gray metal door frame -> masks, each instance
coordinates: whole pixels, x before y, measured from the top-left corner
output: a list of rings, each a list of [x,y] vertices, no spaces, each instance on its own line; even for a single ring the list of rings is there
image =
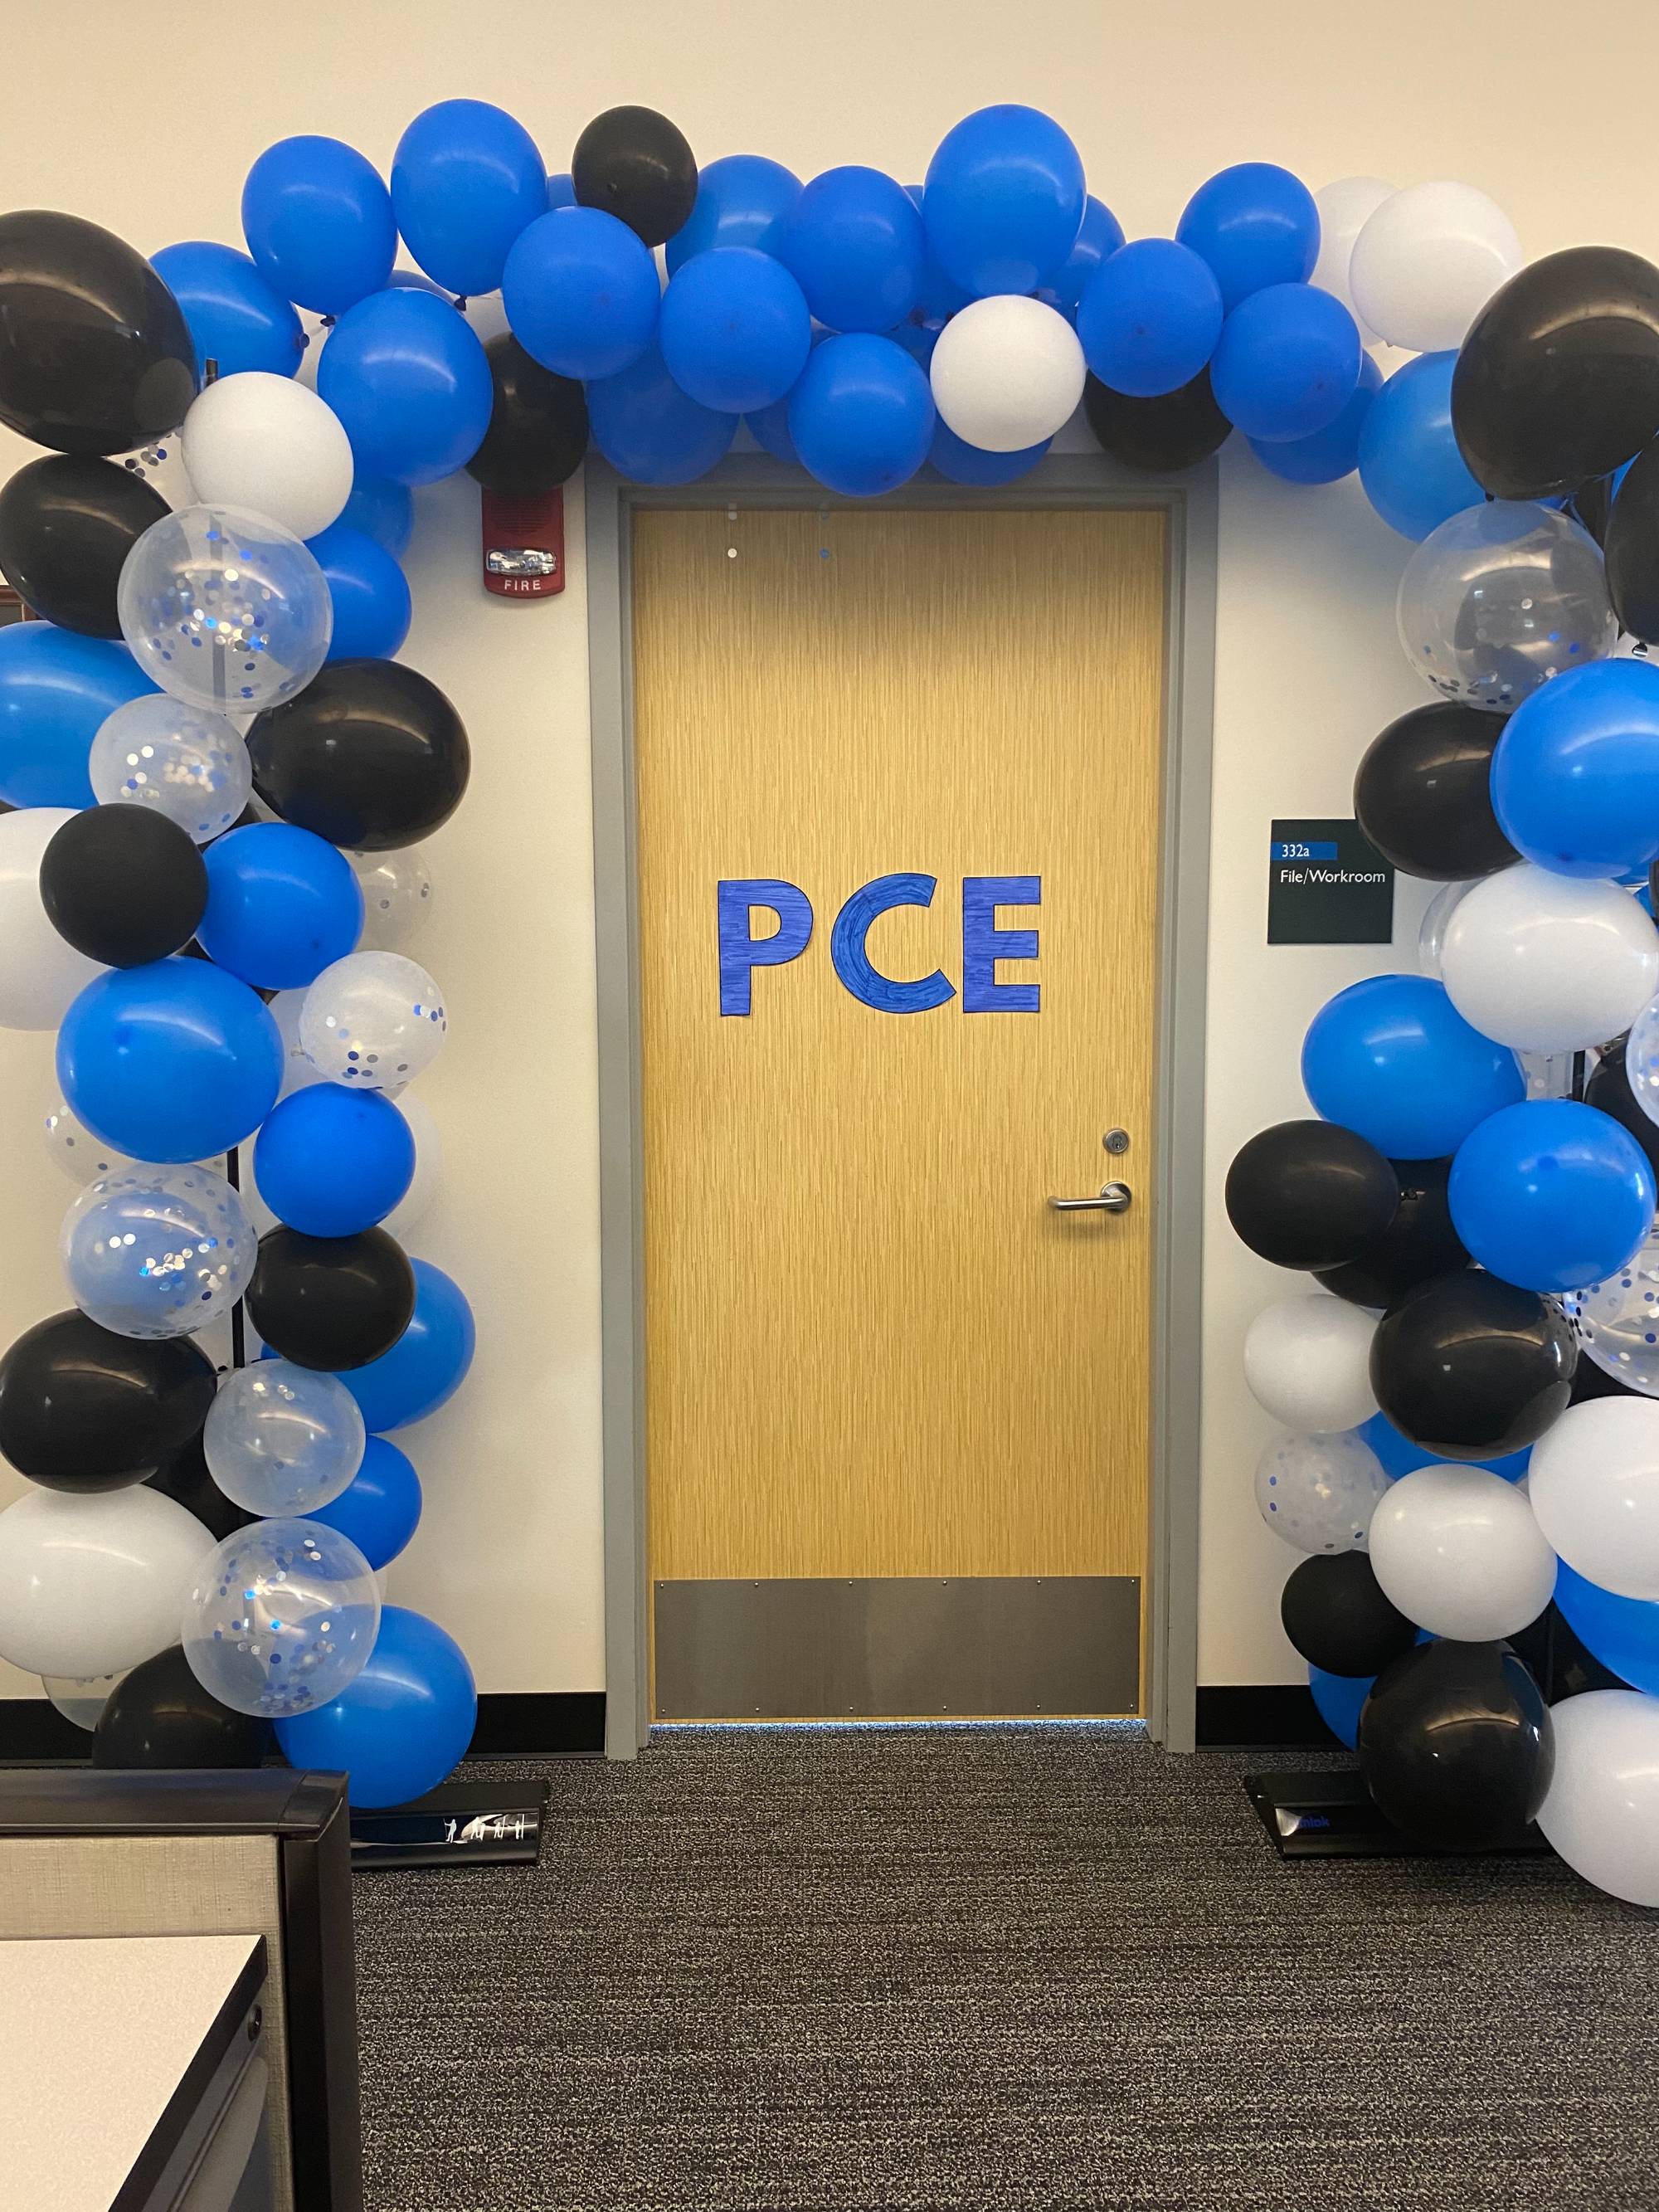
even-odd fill
[[[1050,453],[1028,476],[998,491],[916,481],[888,498],[887,505],[994,512],[1046,507],[1158,507],[1167,518],[1165,675],[1156,1038],[1149,1660],[1146,1711],[1149,1732],[1171,1751],[1193,1749],[1196,1692],[1200,1398],[1193,1349],[1200,1341],[1205,1036],[1218,506],[1215,463],[1179,477],[1138,475],[1096,453]],[[656,489],[630,483],[591,458],[585,480],[599,1025],[605,1647],[607,1756],[631,1759],[648,1736],[641,1100],[636,821],[632,685],[631,520],[636,509],[760,505],[818,510],[866,504],[835,499],[785,464],[745,453],[688,486]]]

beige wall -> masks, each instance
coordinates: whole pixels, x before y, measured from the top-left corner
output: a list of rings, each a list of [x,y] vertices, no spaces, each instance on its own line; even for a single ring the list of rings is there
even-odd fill
[[[1630,0],[1568,15],[1542,1],[1396,0],[1387,10],[1264,1],[836,0],[833,7],[684,0],[605,9],[417,0],[282,0],[266,9],[165,8],[149,0],[17,0],[0,45],[0,206],[49,204],[102,221],[148,252],[185,237],[238,238],[240,179],[266,143],[298,130],[347,137],[384,168],[404,123],[434,99],[465,93],[512,107],[557,169],[589,115],[621,100],[660,106],[683,125],[701,156],[760,150],[804,173],[860,160],[915,179],[948,125],[989,100],[1022,99],[1051,110],[1076,137],[1095,189],[1133,234],[1167,229],[1204,175],[1240,158],[1279,160],[1315,185],[1346,173],[1469,179],[1504,204],[1531,254],[1600,240],[1659,254],[1659,165],[1628,101],[1659,80],[1659,13]],[[480,1311],[480,1358],[464,1396],[409,1440],[427,1483],[428,1514],[391,1595],[431,1610],[465,1642],[486,1690],[591,1688],[602,1680],[593,1004],[583,580],[578,559],[562,601],[532,608],[487,601],[477,586],[474,507],[464,482],[422,493],[410,571],[417,613],[407,656],[453,695],[474,737],[475,781],[465,809],[432,845],[441,902],[424,948],[455,1012],[449,1049],[422,1085],[447,1140],[447,1194],[417,1247],[457,1273]],[[1237,1374],[1243,1325],[1284,1279],[1232,1244],[1219,1204],[1226,1161],[1253,1127],[1302,1109],[1295,1053],[1306,1018],[1331,990],[1381,962],[1340,950],[1265,949],[1266,827],[1273,813],[1346,812],[1354,761],[1383,720],[1421,697],[1394,641],[1392,597],[1404,550],[1348,484],[1322,494],[1278,486],[1241,450],[1224,469],[1210,978],[1201,1679],[1236,1682],[1293,1679],[1298,1669],[1277,1627],[1277,1591],[1291,1558],[1258,1523],[1249,1475],[1265,1426]],[[1,1342],[59,1301],[53,1243],[67,1190],[36,1149],[52,1084],[48,1040],[0,1035]],[[1413,941],[1419,900],[1401,896],[1401,942]]]

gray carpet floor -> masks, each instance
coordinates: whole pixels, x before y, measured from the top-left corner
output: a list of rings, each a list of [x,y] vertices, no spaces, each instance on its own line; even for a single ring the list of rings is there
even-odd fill
[[[1279,1863],[1239,1787],[1243,1758],[1165,1759],[1132,1733],[1055,1729],[671,1731],[633,1765],[555,1762],[551,1773],[550,1835],[539,1869],[368,1875],[356,1883],[368,2212],[725,2212],[725,2208],[1323,2208],[1334,2212],[1652,2212],[1659,2188],[1659,1919],[1596,1894],[1553,1859]]]

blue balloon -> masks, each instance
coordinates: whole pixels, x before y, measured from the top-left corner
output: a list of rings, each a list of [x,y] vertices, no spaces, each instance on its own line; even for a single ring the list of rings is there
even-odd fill
[[[398,239],[390,195],[376,169],[354,149],[331,137],[304,135],[282,139],[261,155],[248,174],[241,198],[241,221],[248,249],[261,274],[281,296],[322,314],[337,315],[386,286],[392,268]]]
[[[918,300],[927,254],[922,218],[908,193],[891,178],[872,168],[851,164],[827,171],[805,185],[785,223],[778,253],[796,278],[814,318],[835,331],[884,332],[908,316]]]
[[[930,371],[932,357],[939,337],[944,327],[942,323],[921,319],[914,310],[912,315],[884,334],[908,352],[925,373]]]
[[[640,358],[652,341],[659,318],[661,289],[653,254],[628,226],[602,209],[576,207],[543,216],[520,235],[508,256],[501,286],[503,304],[512,331],[528,353],[554,372],[574,380],[603,380],[620,373]]]
[[[1127,245],[1106,260],[1085,289],[1077,316],[1077,331],[1090,369],[1112,389],[1139,398],[1173,392],[1194,379],[1210,361],[1223,327],[1224,313],[1219,288],[1207,264],[1188,248],[1171,240],[1148,237]]]
[[[1442,983],[1422,976],[1386,973],[1364,979],[1340,992],[1316,1014],[1306,1034],[1301,1057],[1302,1080],[1316,1115],[1358,1133],[1391,1158],[1416,1161],[1451,1156],[1480,1121],[1524,1098],[1525,1081],[1515,1053],[1480,1035],[1455,1011]]]
[[[324,347],[316,383],[319,394],[340,418],[361,471],[413,485],[435,481],[462,467],[476,451],[488,428],[494,401],[489,365],[476,333],[452,305],[420,289],[388,288],[362,301],[342,316]]]
[[[924,222],[925,255],[921,283],[913,313],[927,321],[941,323],[970,302],[974,295],[946,275],[926,241],[926,226]],[[908,185],[904,189],[919,211],[924,207],[924,190],[921,185]]]
[[[104,720],[118,707],[156,690],[125,646],[34,621],[0,626],[0,799],[13,807],[54,806],[82,809],[95,803],[87,766],[92,742]]]
[[[1386,1474],[1394,1479],[1428,1465],[1439,1463],[1432,1452],[1407,1438],[1380,1411],[1352,1432],[1376,1454]],[[1531,1455],[1529,1447],[1492,1459],[1460,1463],[1481,1467],[1513,1483],[1521,1480],[1528,1472]]]
[[[1268,471],[1285,481],[1305,485],[1331,483],[1350,474],[1358,466],[1364,429],[1383,384],[1381,371],[1369,355],[1362,355],[1358,382],[1342,411],[1326,428],[1307,438],[1282,441],[1249,441],[1253,452]]]
[[[104,1143],[143,1161],[185,1164],[228,1152],[258,1128],[276,1101],[283,1074],[283,1044],[275,1020],[251,987],[206,961],[180,957],[99,975],[72,1001],[58,1034],[56,1068],[64,1097],[77,1117]]]
[[[1029,294],[1057,278],[1079,239],[1087,198],[1082,162],[1072,141],[1053,119],[1030,106],[1006,103],[979,110],[954,126],[939,143],[926,173],[922,211],[929,249],[947,276],[975,297],[1002,293]]]
[[[307,543],[328,583],[334,619],[327,659],[394,657],[406,640],[412,613],[410,587],[400,564],[374,536],[341,519]]]
[[[476,1346],[476,1328],[468,1301],[452,1279],[428,1261],[412,1259],[416,1290],[414,1314],[402,1338],[381,1358],[340,1374],[338,1378],[358,1401],[368,1429],[377,1434],[421,1420],[444,1405],[459,1387],[470,1369]]]
[[[1309,1664],[1309,1686],[1316,1709],[1330,1731],[1350,1749],[1356,1749],[1360,1712],[1376,1677],[1352,1678],[1338,1675]]]
[[[548,175],[546,207],[549,212],[577,206],[573,178],[569,173],[557,173]]]
[[[416,1163],[414,1139],[407,1121],[393,1102],[378,1092],[357,1091],[331,1082],[319,1082],[297,1089],[276,1106],[259,1130],[253,1152],[254,1179],[266,1206],[279,1220],[306,1235],[322,1237],[351,1237],[379,1223],[399,1204],[410,1188]]]
[[[1553,1598],[1565,1620],[1593,1656],[1624,1682],[1650,1695],[1659,1695],[1659,1602],[1619,1595],[1588,1581],[1562,1559],[1559,1565]]]
[[[395,559],[400,560],[410,542],[414,521],[413,495],[409,487],[387,478],[358,475],[339,521],[370,537]]]
[[[1659,1198],[1651,1166],[1637,1140],[1611,1116],[1589,1105],[1569,1100],[1540,1100],[1509,1106],[1477,1124],[1460,1146],[1450,1170],[1447,1194],[1454,1228],[1475,1261],[1502,1279],[1540,1292],[1559,1292],[1600,1282],[1622,1267],[1650,1232]]]
[[[511,114],[487,102],[458,97],[425,109],[405,130],[394,151],[390,193],[397,227],[418,265],[447,290],[463,295],[491,292],[499,287],[507,252],[518,236],[548,209],[546,172],[539,150],[527,131]]]
[[[1046,440],[1030,448],[1010,452],[994,452],[972,447],[961,439],[941,418],[937,420],[927,456],[930,465],[949,481],[969,486],[996,486],[1013,482],[1029,472],[1046,454],[1052,441]]]
[[[305,344],[303,328],[289,301],[273,288],[249,256],[215,241],[190,241],[167,247],[151,257],[151,264],[179,304],[195,348],[198,378],[212,359],[221,376],[254,370],[292,377],[300,365]]]
[[[737,155],[717,159],[699,172],[696,200],[684,227],[668,240],[664,252],[670,277],[690,258],[715,247],[744,246],[776,256],[784,225],[802,190],[800,179],[784,166],[764,156]]]
[[[1457,354],[1449,351],[1419,356],[1390,375],[1368,417],[1360,441],[1358,461],[1362,486],[1373,507],[1394,530],[1419,542],[1452,515],[1482,501],[1484,494],[1465,465],[1452,429],[1450,392]]]
[[[746,415],[744,421],[763,449],[775,459],[794,465],[799,465],[799,458],[788,431],[789,395],[786,395],[768,407]]]
[[[1335,296],[1302,283],[1271,286],[1254,292],[1228,313],[1209,368],[1214,398],[1222,412],[1251,441],[1305,440],[1328,427],[1340,415],[1357,388],[1364,350],[1353,317]]]
[[[361,1808],[402,1805],[439,1786],[465,1755],[477,1722],[477,1693],[471,1670],[458,1644],[434,1622],[407,1607],[383,1607],[374,1647],[367,1663],[339,1694],[314,1710],[277,1723],[277,1741],[283,1756],[296,1768],[347,1773],[350,1804]]]
[[[1126,235],[1114,214],[1092,195],[1087,196],[1081,229],[1067,259],[1051,283],[1038,288],[1036,296],[1075,321],[1085,292],[1106,260],[1122,248]]]
[[[1593,878],[1619,876],[1644,867],[1659,852],[1659,668],[1644,659],[1600,660],[1564,672],[1528,696],[1504,725],[1493,757],[1490,786],[1493,805],[1504,833],[1523,857],[1559,875]]]
[[[845,495],[865,496],[882,494],[908,480],[927,458],[936,419],[928,380],[912,356],[888,337],[860,333],[829,338],[814,350],[789,399],[788,427],[801,462],[819,483]]]
[[[417,1528],[423,1502],[419,1476],[406,1454],[384,1437],[368,1437],[362,1460],[349,1486],[327,1505],[307,1511],[305,1518],[322,1522],[356,1545],[374,1571],[380,1571],[403,1552]]]
[[[1231,167],[1209,179],[1189,200],[1178,224],[1176,236],[1209,264],[1218,281],[1228,313],[1249,295],[1267,287],[1304,282],[1310,276],[1319,252],[1319,216],[1311,193],[1292,173],[1276,165],[1252,161]]]
[[[672,276],[661,303],[657,343],[672,378],[687,395],[710,410],[732,413],[761,410],[787,394],[811,351],[811,319],[799,286],[785,265],[754,248],[720,246],[692,257]]]
[[[212,962],[259,989],[307,987],[325,967],[353,951],[362,930],[364,909],[361,888],[344,854],[309,830],[283,822],[249,823],[214,840],[204,852],[209,884],[206,910],[196,935]]]
[[[592,440],[611,465],[629,480],[653,484],[680,484],[707,473],[729,451],[738,416],[704,407],[683,392],[671,376],[655,343],[625,370],[588,385],[586,395]]]

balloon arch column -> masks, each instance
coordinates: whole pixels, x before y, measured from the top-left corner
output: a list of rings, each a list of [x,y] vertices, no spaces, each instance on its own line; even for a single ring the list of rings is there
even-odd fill
[[[469,744],[450,702],[402,664],[411,490],[465,467],[495,493],[546,494],[594,447],[635,481],[689,483],[725,455],[739,428],[840,495],[879,495],[927,466],[969,485],[1015,482],[1081,404],[1100,444],[1127,466],[1187,468],[1240,432],[1265,469],[1311,488],[1349,476],[1405,541],[1400,636],[1436,696],[1382,732],[1358,771],[1357,815],[1398,868],[1438,883],[1416,974],[1377,975],[1338,994],[1309,1030],[1302,1072],[1315,1116],[1261,1133],[1233,1163],[1226,1198],[1244,1242],[1317,1285],[1261,1313],[1244,1349],[1249,1386],[1284,1428],[1256,1474],[1264,1519],[1304,1558],[1285,1585],[1284,1621],[1385,1814],[1431,1844],[1488,1846],[1537,1820],[1575,1868],[1620,1896],[1659,1904],[1659,950],[1646,874],[1658,855],[1659,409],[1659,270],[1618,248],[1579,248],[1528,264],[1503,211],[1472,186],[1348,179],[1313,194],[1282,167],[1247,162],[1209,179],[1168,236],[1127,241],[1059,125],[1027,107],[984,108],[945,134],[920,186],[852,166],[802,181],[759,155],[696,162],[672,122],[638,106],[597,118],[555,177],[521,125],[484,102],[450,100],[414,119],[385,179],[349,146],[304,136],[270,147],[246,179],[241,249],[192,240],[152,258],[67,214],[0,217],[0,420],[51,451],[0,490],[0,568],[40,619],[1,634],[0,1023],[60,1030],[53,1152],[84,1182],[62,1239],[72,1308],[31,1328],[0,1360],[0,1450],[33,1486],[0,1516],[0,1656],[73,1685],[102,1760],[237,1761],[258,1754],[268,1721],[290,1757],[349,1769],[358,1804],[391,1803],[439,1780],[468,1742],[475,1703],[465,1659],[438,1625],[380,1601],[374,1574],[413,1532],[420,1488],[394,1432],[445,1402],[471,1360],[472,1322],[459,1286],[403,1247],[432,1163],[417,1081],[447,1026],[441,989],[403,950],[431,889],[420,848],[463,796]],[[194,1338],[242,1302],[264,1353],[218,1378]],[[295,374],[320,337],[314,391]]]

